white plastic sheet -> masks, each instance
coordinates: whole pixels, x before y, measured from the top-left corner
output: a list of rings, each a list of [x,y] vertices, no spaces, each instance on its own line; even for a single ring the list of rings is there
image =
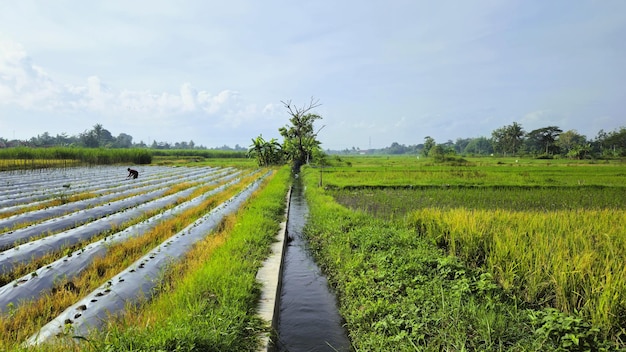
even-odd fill
[[[190,249],[193,244],[206,236],[217,226],[223,217],[237,210],[242,203],[260,186],[260,178],[237,195],[225,202],[160,245],[103,285],[67,309],[61,314],[43,327],[39,332],[28,339],[27,344],[36,345],[63,333],[69,325],[72,335],[85,335],[91,328],[98,328],[109,315],[121,313],[126,304],[136,303],[141,297],[151,297],[154,289],[164,268],[175,259],[183,256]]]

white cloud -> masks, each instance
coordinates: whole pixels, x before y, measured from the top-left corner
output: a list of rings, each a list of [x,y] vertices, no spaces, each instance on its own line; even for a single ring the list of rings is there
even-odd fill
[[[182,106],[182,111],[192,111],[196,110],[196,98],[198,94],[194,88],[188,82],[182,85],[180,90]]]
[[[563,0],[547,2],[514,2],[482,1],[475,3],[412,1],[377,2],[364,6],[355,1],[298,3],[237,1],[218,4],[195,0],[175,4],[165,1],[110,1],[99,3],[66,0],[63,7],[51,2],[24,0],[0,7],[0,25],[7,38],[0,37],[0,114],[23,117],[4,122],[3,129],[30,137],[25,130],[44,131],[46,121],[55,120],[61,130],[83,129],[102,121],[105,127],[136,135],[137,139],[171,140],[180,135],[210,146],[217,138],[248,142],[249,135],[268,135],[289,121],[280,101],[290,99],[298,105],[312,96],[321,98],[325,128],[320,138],[331,136],[341,143],[360,145],[376,135],[373,144],[392,142],[411,144],[429,135],[439,141],[489,134],[494,129],[518,120],[527,131],[549,125],[575,129],[589,135],[623,125],[624,67],[625,1],[612,1],[599,6],[593,2],[583,2],[573,7]],[[600,124],[593,116],[607,116]]]
[[[226,89],[214,95],[204,90],[199,91],[187,82],[182,84],[177,95],[167,92],[154,93],[149,91],[126,90],[128,89],[117,90],[107,85],[97,76],[91,76],[86,79],[85,85],[62,85],[56,82],[42,69],[33,64],[31,59],[19,44],[0,38],[0,104],[15,104],[26,110],[37,111],[97,113],[106,116],[125,114],[139,115],[144,114],[153,119],[155,114],[161,115],[161,119],[168,116],[193,113],[209,116],[218,114],[226,116],[223,120],[235,128],[248,118],[247,115],[258,113],[254,104],[242,104],[239,92]],[[141,119],[141,115],[133,117]]]
[[[404,116],[403,116],[393,125],[397,128],[399,128],[405,125],[406,121],[406,117]]]
[[[47,109],[59,104],[57,104],[49,100],[57,95],[60,89],[46,73],[43,69],[32,64],[32,60],[26,53],[21,45],[0,36],[0,104],[15,104],[24,108],[38,107],[40,109]]]

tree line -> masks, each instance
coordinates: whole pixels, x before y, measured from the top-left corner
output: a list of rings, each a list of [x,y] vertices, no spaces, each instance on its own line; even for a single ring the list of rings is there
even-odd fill
[[[596,158],[613,158],[626,157],[626,126],[609,132],[600,130],[595,138],[590,139],[574,130],[564,131],[556,126],[548,126],[526,132],[520,123],[514,122],[510,125],[503,126],[492,131],[491,137],[459,138],[455,141],[449,140],[443,143],[439,143],[429,136],[425,137],[423,143],[408,146],[394,142],[388,147],[379,149],[363,150],[354,147],[340,151],[323,150],[317,137],[323,126],[315,131],[314,123],[323,118],[312,111],[321,105],[318,100],[312,98],[309,103],[300,107],[293,105],[291,101],[282,102],[290,117],[288,124],[278,129],[284,141],[280,142],[275,138],[266,141],[262,135],[252,139],[252,143],[247,149],[237,145],[233,148],[225,146],[210,149],[243,152],[247,150],[247,155],[257,159],[259,166],[278,165],[290,162],[294,169],[299,169],[301,165],[312,162],[324,163],[326,154],[410,154],[440,158],[450,155],[484,156],[491,155],[514,156],[528,156],[540,158],[550,158],[559,157],[575,159]],[[0,148],[16,147],[20,146],[35,147],[75,146],[90,148],[148,148],[156,150],[207,150],[205,146],[195,144],[193,140],[173,143],[153,141],[151,145],[147,145],[142,141],[134,144],[132,135],[121,133],[116,137],[100,124],[95,124],[93,128],[77,135],[69,136],[65,133],[53,136],[46,132],[26,141],[10,140],[0,137]]]
[[[110,131],[106,129],[100,124],[96,124],[90,129],[76,135],[70,136],[66,133],[63,133],[53,136],[46,132],[26,140],[10,140],[0,137],[0,148],[19,147],[74,147],[97,148],[130,148],[171,149],[195,149],[206,150],[207,147],[195,144],[193,140],[177,142],[174,143],[153,141],[149,146],[142,141],[134,144],[132,135],[121,133],[116,137]],[[237,145],[233,148],[225,146],[213,148],[219,150],[240,151],[246,151],[246,149]]]
[[[590,139],[574,130],[564,131],[556,126],[547,126],[526,132],[520,123],[514,122],[512,124],[498,128],[491,133],[491,137],[459,138],[454,142],[450,140],[443,143],[437,143],[433,137],[426,136],[423,143],[408,146],[394,142],[390,146],[381,149],[363,150],[355,148],[332,152],[342,154],[410,154],[440,158],[450,155],[486,156],[490,155],[511,156],[528,156],[538,158],[553,158],[558,157],[575,159],[598,158],[617,158],[626,156],[626,127],[622,127],[613,131],[607,132],[601,129],[595,138]]]

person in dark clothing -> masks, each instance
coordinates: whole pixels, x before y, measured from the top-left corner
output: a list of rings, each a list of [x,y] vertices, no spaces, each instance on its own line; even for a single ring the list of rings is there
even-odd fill
[[[131,178],[136,179],[138,176],[138,171],[134,170],[130,168],[126,169],[129,171],[129,176],[128,174],[127,178],[133,177]]]

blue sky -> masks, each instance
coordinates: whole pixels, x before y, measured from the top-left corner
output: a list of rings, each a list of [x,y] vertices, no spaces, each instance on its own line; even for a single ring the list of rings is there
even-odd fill
[[[323,116],[318,126],[324,149],[384,147],[393,143],[419,144],[429,135],[438,142],[490,135],[494,129],[517,122],[528,132],[548,125],[576,131],[593,139],[601,128],[608,132],[626,125],[626,0],[592,1],[508,1],[504,0],[452,1],[285,1],[279,0],[257,1],[86,1],[68,0],[46,1],[0,1],[0,137],[24,139],[43,133],[76,135],[100,123],[114,135],[127,132],[136,141],[192,141],[210,147],[239,144],[247,147],[254,136],[279,137],[277,129],[289,122],[282,100],[304,107],[313,96],[323,104],[314,111]]]

